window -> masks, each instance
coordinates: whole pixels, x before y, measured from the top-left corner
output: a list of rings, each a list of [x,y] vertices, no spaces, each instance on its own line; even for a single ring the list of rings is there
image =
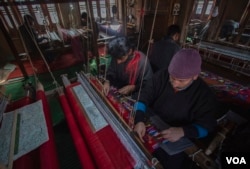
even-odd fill
[[[205,14],[208,15],[210,14],[213,6],[213,1],[209,1],[207,6]]]
[[[0,6],[0,11],[3,13],[4,17],[5,21],[6,20],[8,28],[10,28],[14,29],[14,27],[11,22],[9,17],[6,12],[3,6]]]
[[[203,1],[199,1],[196,9],[196,14],[201,14],[202,12],[203,7],[204,3]]]
[[[101,15],[102,18],[106,18],[106,8],[105,1],[100,1]]]
[[[32,7],[33,13],[34,13],[38,24],[40,25],[44,25],[47,20],[44,15],[42,10],[40,4],[35,4],[37,5],[32,5]]]
[[[48,12],[49,12],[52,23],[55,23],[53,24],[58,23],[59,23],[59,21],[56,9],[55,4],[47,4]]]

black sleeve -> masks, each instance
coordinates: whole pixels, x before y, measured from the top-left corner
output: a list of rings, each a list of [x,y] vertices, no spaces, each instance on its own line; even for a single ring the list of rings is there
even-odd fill
[[[134,121],[134,124],[137,124],[139,122],[144,122],[145,120],[145,112],[138,110],[137,109],[136,114]]]
[[[201,93],[197,99],[196,104],[194,111],[195,112],[195,119],[192,124],[188,125],[187,125],[183,127],[185,135],[186,136],[190,138],[197,138],[203,137],[204,132],[210,133],[210,132],[214,131],[215,128],[217,124],[215,114],[217,113],[218,107],[218,103],[216,99],[216,98],[211,90],[205,83],[201,82],[202,89],[198,91]]]
[[[115,59],[111,58],[111,61],[106,74],[106,80],[109,80],[111,84],[113,84],[116,77],[116,68]]]
[[[135,125],[137,122],[144,121],[145,119],[147,110],[150,105],[156,100],[159,95],[158,94],[162,92],[158,91],[161,89],[161,84],[162,86],[161,80],[167,81],[164,79],[167,78],[161,75],[163,74],[159,73],[155,73],[150,79],[146,81],[145,86],[142,88],[138,102],[144,103],[146,107],[146,111],[144,112],[140,111],[136,111],[135,121]]]

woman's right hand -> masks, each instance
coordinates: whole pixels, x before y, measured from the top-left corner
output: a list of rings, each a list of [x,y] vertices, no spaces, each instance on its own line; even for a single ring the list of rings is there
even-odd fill
[[[139,122],[135,125],[134,130],[138,135],[141,141],[144,143],[144,139],[143,138],[146,132],[146,127],[144,123],[145,122]]]
[[[110,88],[110,82],[109,81],[105,81],[103,85],[103,92],[105,96],[107,96],[109,92]]]

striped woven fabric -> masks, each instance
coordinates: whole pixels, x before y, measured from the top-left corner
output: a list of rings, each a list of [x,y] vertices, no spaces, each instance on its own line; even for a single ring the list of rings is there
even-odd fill
[[[134,167],[135,161],[126,149],[122,144],[116,134],[108,124],[103,126],[103,127],[98,129],[98,131],[94,129],[93,124],[86,114],[86,109],[81,106],[80,102],[72,88],[78,86],[82,86],[78,83],[74,83],[66,87],[66,91],[67,97],[70,103],[70,105],[73,111],[73,115],[84,138],[90,150],[90,156],[94,157],[97,167],[101,169],[120,169],[118,168],[126,169],[130,169]]]

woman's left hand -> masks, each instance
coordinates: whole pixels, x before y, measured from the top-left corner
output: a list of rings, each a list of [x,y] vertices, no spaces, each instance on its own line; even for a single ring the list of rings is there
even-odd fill
[[[162,137],[171,142],[173,142],[177,141],[182,137],[184,136],[184,132],[182,127],[171,127],[167,129],[162,131],[161,132]]]
[[[125,86],[119,89],[118,92],[121,94],[125,95],[129,94],[135,90],[135,85],[128,85],[126,86]]]

